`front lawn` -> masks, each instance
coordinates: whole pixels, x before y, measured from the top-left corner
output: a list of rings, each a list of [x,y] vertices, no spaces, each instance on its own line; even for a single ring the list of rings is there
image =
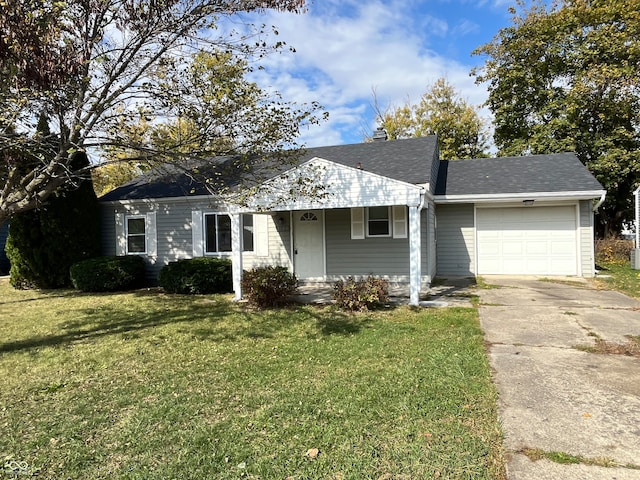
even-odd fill
[[[68,291],[54,292],[13,291],[6,280],[0,280],[0,451],[3,461],[28,462],[25,472],[46,479],[425,479],[503,479],[504,473],[500,431],[496,416],[496,393],[491,380],[475,309],[414,310],[406,308],[366,315],[345,315],[328,308],[302,307],[259,313],[219,296],[185,297],[143,291],[122,294],[84,295]]]
[[[600,267],[600,275],[595,282],[603,287],[619,291],[636,298],[640,298],[640,270],[633,270],[629,262],[621,263],[603,263]]]

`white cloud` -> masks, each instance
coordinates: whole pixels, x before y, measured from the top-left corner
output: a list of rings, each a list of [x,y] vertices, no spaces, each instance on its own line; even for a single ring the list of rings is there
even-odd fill
[[[455,38],[476,30],[478,25],[462,18],[452,27],[442,18],[424,13],[417,18],[411,2],[393,1],[389,2],[373,1],[364,3],[353,1],[340,2],[328,0],[320,5],[312,5],[309,14],[297,15],[270,12],[260,17],[260,21],[277,26],[280,40],[295,48],[296,53],[285,52],[268,57],[264,63],[265,69],[255,73],[255,79],[260,85],[277,89],[285,99],[302,103],[316,101],[323,105],[330,114],[329,122],[302,132],[302,139],[308,146],[329,145],[361,141],[364,133],[373,130],[372,87],[384,107],[387,103],[398,106],[408,99],[416,101],[437,78],[444,77],[471,103],[480,104],[486,100],[486,90],[481,86],[477,86],[468,74],[472,66],[439,54],[434,50],[444,37],[453,43]]]

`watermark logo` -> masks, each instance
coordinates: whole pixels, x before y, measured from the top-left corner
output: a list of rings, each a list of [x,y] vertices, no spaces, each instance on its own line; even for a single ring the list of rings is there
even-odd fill
[[[5,462],[3,468],[0,472],[11,477],[28,476],[33,476],[38,475],[29,465],[26,461],[20,461],[10,460]]]

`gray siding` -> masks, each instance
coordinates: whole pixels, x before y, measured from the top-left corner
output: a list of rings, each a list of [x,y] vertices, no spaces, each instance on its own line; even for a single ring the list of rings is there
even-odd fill
[[[115,208],[112,206],[103,204],[101,208],[102,220],[101,227],[102,255],[107,256],[112,256],[116,255],[116,244],[115,221]]]
[[[595,273],[594,244],[594,223],[592,206],[592,202],[588,200],[584,200],[579,202],[579,234],[580,242],[579,261],[581,265],[582,276],[589,277],[593,277]]]
[[[192,211],[208,211],[223,210],[216,208],[207,202],[196,203],[188,200],[184,201],[173,201],[160,204],[148,202],[131,203],[123,205],[116,205],[104,204],[102,208],[103,215],[102,222],[102,251],[104,255],[116,255],[116,225],[115,217],[116,213],[133,214],[145,214],[149,212],[155,212],[157,247],[157,255],[153,256],[148,255],[144,256],[147,267],[147,277],[150,282],[156,281],[162,267],[170,262],[193,257]],[[289,230],[288,212],[282,215],[283,220],[282,224],[276,227],[277,216],[268,216],[268,240],[269,244],[268,257],[259,257],[253,253],[247,252],[243,254],[243,268],[247,269],[260,265],[269,265],[273,264],[289,267]],[[256,242],[266,240],[255,238]]]
[[[403,239],[383,238],[367,238],[360,240],[352,240],[350,230],[350,209],[345,209],[325,210],[326,248],[326,268],[328,276],[368,275],[373,274],[383,276],[409,276],[409,245],[408,238]]]
[[[473,204],[457,204],[453,205],[438,205],[436,212],[437,224],[436,228],[437,242],[437,275],[470,276],[475,274],[475,242],[474,209]]]
[[[423,211],[422,227],[423,231],[422,236],[424,249],[423,254],[423,269],[422,276],[429,276],[429,281],[432,281],[436,274],[437,259],[436,250],[436,212],[434,203],[430,202],[427,209]]]
[[[282,266],[292,270],[290,251],[290,217],[289,212],[277,212],[272,215],[266,215],[268,227],[268,256],[258,256],[252,253],[248,252],[243,253],[243,269],[248,270],[255,267],[262,266]],[[261,241],[256,238],[255,241]]]

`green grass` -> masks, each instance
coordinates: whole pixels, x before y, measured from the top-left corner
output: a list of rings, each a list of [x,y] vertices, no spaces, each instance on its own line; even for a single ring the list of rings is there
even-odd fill
[[[166,296],[153,291],[88,296],[68,291],[56,292],[13,291],[6,280],[0,281],[0,377],[0,457],[25,462],[44,479],[239,479],[414,479],[433,478],[464,479],[504,479],[501,435],[496,412],[496,393],[491,380],[475,309],[396,309],[379,313],[346,315],[329,308],[295,307],[278,311],[255,312],[222,296]]]
[[[606,288],[613,289],[636,298],[640,298],[640,270],[633,270],[628,262],[623,264],[610,263],[601,265],[602,269],[601,274],[610,277],[599,277],[595,280],[596,284]]]
[[[605,457],[595,458],[591,458],[562,452],[552,451],[546,451],[539,449],[533,449],[527,448],[521,452],[534,462],[542,459],[546,459],[556,463],[565,465],[578,464],[593,466],[598,466],[610,468],[622,466],[626,468],[636,469],[637,467],[633,465],[620,465],[611,459]]]

